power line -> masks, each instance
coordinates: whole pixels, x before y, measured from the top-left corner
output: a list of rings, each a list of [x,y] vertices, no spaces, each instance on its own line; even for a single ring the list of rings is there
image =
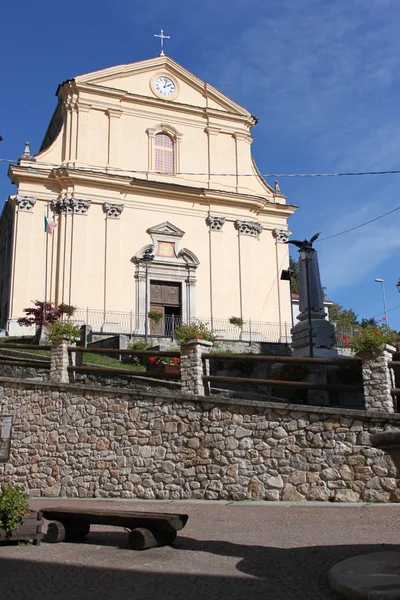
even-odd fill
[[[400,206],[399,206],[389,211],[370,220],[361,224],[348,229],[338,233],[317,240],[318,242],[327,240],[350,232],[365,226],[369,224],[385,217],[399,210]]]
[[[396,306],[387,310],[386,312],[390,312],[396,309],[400,308],[400,304]],[[373,318],[375,318],[385,315],[384,311],[383,313],[380,313],[374,316]]]
[[[385,175],[400,175],[400,169],[396,170],[372,171],[349,172],[327,173],[247,173],[243,174],[233,173],[219,173],[197,172],[178,172],[174,175],[203,176],[234,177],[259,177],[270,178],[274,177],[281,178],[305,178],[328,177],[345,177],[362,176]],[[112,171],[116,171],[128,173],[157,174],[164,174],[164,173],[156,171],[112,168]],[[57,168],[62,168],[62,165],[58,164],[36,161],[32,163],[32,168],[39,166],[45,166]],[[80,166],[77,170],[94,171],[99,171],[103,173],[104,169],[97,167],[84,167]],[[0,162],[4,162],[12,164],[17,164],[18,160],[10,159],[0,158]],[[69,166],[68,168],[74,168]]]

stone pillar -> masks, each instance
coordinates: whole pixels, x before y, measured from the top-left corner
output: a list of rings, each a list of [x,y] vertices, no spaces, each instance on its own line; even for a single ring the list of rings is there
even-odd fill
[[[203,367],[202,354],[207,351],[213,346],[212,342],[199,339],[194,339],[186,343],[181,345],[181,388],[183,393],[197,395],[205,395],[203,380]]]
[[[377,355],[366,356],[362,358],[362,370],[366,410],[394,413],[395,409],[394,399],[391,394],[391,389],[394,385],[392,370],[387,364],[391,361],[396,350],[393,346],[385,345],[384,349]]]
[[[68,351],[67,349],[69,345],[67,341],[64,340],[52,342],[51,364],[50,369],[50,382],[69,383],[68,364],[69,364]]]

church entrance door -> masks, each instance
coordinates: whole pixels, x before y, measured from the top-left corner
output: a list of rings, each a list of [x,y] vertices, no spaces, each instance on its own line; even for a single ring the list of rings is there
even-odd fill
[[[182,311],[181,294],[181,284],[173,282],[153,281],[150,282],[150,311],[162,312],[163,318],[158,322],[150,320],[150,331],[152,335],[157,335],[172,336],[175,328],[181,324]]]

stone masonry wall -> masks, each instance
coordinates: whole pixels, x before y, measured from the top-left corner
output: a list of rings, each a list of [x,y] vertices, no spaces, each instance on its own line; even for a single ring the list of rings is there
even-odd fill
[[[0,465],[0,481],[17,480],[26,485],[34,496],[171,498],[232,499],[364,501],[398,501],[400,497],[393,464],[383,453],[369,445],[370,434],[400,426],[400,414],[295,406],[222,398],[148,393],[122,389],[12,380],[2,377],[0,381],[0,415],[14,415],[10,463]]]

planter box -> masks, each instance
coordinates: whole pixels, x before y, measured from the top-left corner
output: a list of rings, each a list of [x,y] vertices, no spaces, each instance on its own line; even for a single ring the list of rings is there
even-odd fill
[[[8,542],[23,541],[33,540],[35,545],[40,545],[42,537],[41,528],[42,530],[43,520],[42,513],[37,511],[31,511],[30,513],[24,516],[21,523],[18,528],[12,531],[9,537],[6,536],[6,532],[0,528],[0,543]]]
[[[180,373],[180,367],[179,365],[171,364],[159,363],[161,364],[157,365],[153,363],[149,363],[147,366],[147,371],[149,372],[160,373],[160,374],[165,373],[179,375]]]

